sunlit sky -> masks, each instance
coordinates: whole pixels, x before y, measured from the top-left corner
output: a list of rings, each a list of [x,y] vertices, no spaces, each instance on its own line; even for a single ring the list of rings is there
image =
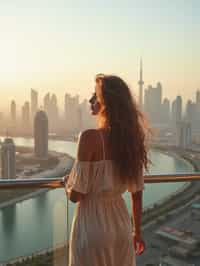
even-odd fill
[[[142,56],[144,68],[144,77],[145,87],[149,84],[155,85],[158,80],[163,84],[163,95],[173,99],[178,94],[182,94],[186,98],[194,98],[195,92],[200,86],[200,0],[137,0],[122,1],[96,0],[86,1],[50,0],[36,0],[32,1],[22,0],[0,0],[0,88],[1,92],[0,103],[0,111],[9,105],[9,101],[15,98],[18,105],[29,99],[31,87],[39,91],[41,101],[47,91],[53,92],[58,95],[59,103],[63,104],[64,93],[68,92],[74,95],[79,92],[81,99],[89,97],[94,87],[94,77],[96,73],[117,74],[124,78],[130,84],[134,94],[138,95],[139,61]]]

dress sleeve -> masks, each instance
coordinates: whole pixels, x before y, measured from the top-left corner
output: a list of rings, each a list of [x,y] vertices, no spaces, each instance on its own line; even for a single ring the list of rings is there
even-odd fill
[[[74,162],[74,163],[70,172],[68,180],[66,185],[68,190],[72,190],[85,194],[89,192],[89,179],[91,166],[91,162],[80,161],[76,159]]]
[[[129,182],[128,185],[128,191],[132,193],[135,193],[136,191],[140,191],[145,189],[144,184],[144,175],[142,175],[136,178],[136,179]]]

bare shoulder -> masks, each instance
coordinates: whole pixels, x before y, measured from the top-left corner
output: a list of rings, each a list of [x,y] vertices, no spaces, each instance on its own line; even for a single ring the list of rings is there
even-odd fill
[[[99,134],[98,130],[96,129],[86,129],[88,130],[81,131],[79,135],[79,138],[81,142],[84,142],[91,143],[97,139],[97,134]]]
[[[81,160],[92,160],[94,153],[98,144],[97,134],[99,134],[98,130],[96,129],[88,129],[81,132],[80,131],[79,138],[79,143],[78,154],[78,158]]]

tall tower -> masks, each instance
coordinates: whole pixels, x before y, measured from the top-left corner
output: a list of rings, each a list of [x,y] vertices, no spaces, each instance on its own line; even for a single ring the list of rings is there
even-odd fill
[[[12,139],[7,137],[2,144],[1,153],[1,168],[2,166],[1,172],[2,178],[6,178],[4,179],[11,178],[16,178],[16,169],[15,152],[15,145]]]
[[[31,114],[33,118],[34,118],[36,111],[37,113],[38,107],[38,92],[36,90],[32,89],[31,90]]]
[[[143,87],[144,83],[143,78],[143,68],[142,59],[140,59],[140,80],[138,81],[139,89],[139,104],[142,109],[143,107]]]
[[[38,111],[35,116],[34,121],[34,142],[35,156],[41,159],[47,159],[48,157],[48,118],[45,112],[43,111]]]
[[[200,104],[200,90],[197,90],[196,93],[196,104]]]
[[[47,93],[44,97],[43,101],[44,103],[44,110],[49,117],[50,109],[50,93]]]
[[[173,129],[176,129],[177,123],[181,122],[182,120],[182,98],[181,96],[177,96],[175,100],[172,102],[171,117],[172,125]]]
[[[24,126],[26,127],[30,125],[30,107],[29,102],[26,101],[22,107],[22,125],[26,125]]]
[[[11,122],[14,124],[16,123],[16,104],[14,100],[12,100],[10,107]]]

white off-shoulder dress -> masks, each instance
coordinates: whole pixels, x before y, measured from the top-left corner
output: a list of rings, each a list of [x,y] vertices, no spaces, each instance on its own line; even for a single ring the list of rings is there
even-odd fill
[[[122,195],[126,190],[133,192],[144,189],[144,182],[143,177],[131,184],[123,184],[117,174],[112,160],[105,160],[105,153],[103,135],[99,134],[102,138],[104,156],[103,160],[97,161],[80,161],[76,159],[74,163],[67,182],[67,187],[79,192],[86,194],[85,198],[77,204],[73,219],[70,237],[69,254],[69,266],[136,266],[135,252],[133,242],[133,237],[134,225],[132,225],[130,217]]]

